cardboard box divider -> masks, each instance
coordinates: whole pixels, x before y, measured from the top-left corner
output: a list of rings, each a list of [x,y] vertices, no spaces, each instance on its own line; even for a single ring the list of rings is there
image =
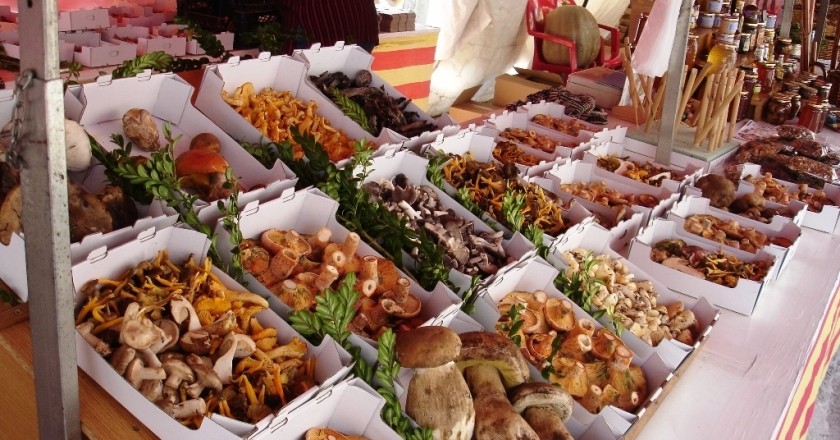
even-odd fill
[[[244,423],[215,414],[211,417],[205,417],[199,429],[189,429],[165,413],[135,389],[111,367],[108,361],[98,354],[80,334],[76,332],[77,364],[100,385],[113,396],[130,412],[152,431],[162,438],[173,438],[195,439],[210,438],[222,440],[249,437],[269,426],[274,416],[270,416],[255,424]],[[160,230],[150,229],[140,233],[135,240],[113,248],[102,247],[91,252],[86,260],[73,265],[72,272],[73,282],[77,289],[76,298],[77,307],[85,299],[79,290],[90,280],[100,278],[118,279],[127,269],[135,267],[139,262],[155,258],[159,251],[166,249],[170,260],[178,264],[193,256],[198,263],[206,255],[210,242],[204,234],[190,230],[172,227]],[[314,396],[320,387],[326,388],[345,377],[349,372],[350,355],[328,337],[318,346],[313,346],[276,314],[266,308],[253,316],[264,326],[278,328],[278,342],[287,343],[293,336],[305,341],[308,347],[306,358],[314,355],[317,359],[315,366],[315,378],[319,385],[288,403],[286,411],[296,408]],[[247,290],[215,267],[213,272],[225,286],[238,291]]]
[[[323,47],[319,44],[315,44],[309,49],[295,50],[291,57],[306,64],[307,68],[304,80],[317,93],[327,100],[328,104],[338,110],[337,106],[318,89],[310,80],[309,76],[317,76],[325,72],[342,72],[352,79],[361,70],[370,71],[372,79],[371,86],[383,88],[386,94],[397,99],[407,99],[404,95],[387,82],[383,81],[379,75],[372,71],[373,56],[357,45],[345,45],[343,41],[339,41],[333,46]],[[388,128],[383,129],[380,134],[367,134],[366,137],[387,138],[391,139],[390,143],[402,143],[403,147],[409,149],[432,141],[440,133],[450,135],[458,131],[461,127],[446,114],[436,119],[421,109],[413,102],[409,101],[404,111],[417,113],[419,119],[431,124],[438,129],[429,132],[425,132],[410,139]]]
[[[545,291],[549,298],[566,298],[554,285],[554,280],[559,272],[555,267],[538,257],[534,257],[500,273],[486,289],[481,292],[472,317],[486,329],[495,332],[495,325],[500,317],[496,304],[507,294],[514,291],[533,292],[539,290]],[[658,398],[660,390],[664,383],[672,379],[674,369],[667,366],[658,353],[652,351],[646,357],[634,352],[633,363],[640,366],[645,373],[648,384],[649,397],[648,402],[643,402],[635,415],[612,406],[605,407],[599,414],[588,413],[579,403],[575,402],[571,418],[579,424],[569,424],[568,427],[581,427],[588,428],[600,418],[604,418],[609,426],[612,433],[611,437],[600,437],[619,439],[639,418],[644,416],[645,410],[650,401],[654,401]],[[574,312],[576,319],[590,319],[598,329],[603,326],[573,302]],[[545,381],[537,367],[530,365],[531,379],[535,381]],[[584,432],[572,432],[573,435],[579,436]]]
[[[0,42],[2,42],[3,49],[8,56],[16,59],[20,59],[20,40],[18,30],[17,28],[13,29],[4,30],[0,27]],[[58,43],[59,45],[59,57],[60,61],[65,61],[69,62],[73,61],[75,46],[74,44],[60,39]]]
[[[832,234],[840,218],[840,186],[832,183],[826,183],[822,189],[832,204],[825,204],[820,212],[815,212],[806,208],[802,210],[802,215],[797,217],[798,222],[801,226]],[[758,177],[762,176],[760,165],[749,163],[743,165],[739,187],[743,185],[748,192],[752,192],[754,185],[745,181],[746,177],[750,175]],[[789,192],[794,192],[798,191],[798,185],[794,183],[773,178],[778,182],[787,188]],[[807,191],[812,194],[818,190],[810,186]]]
[[[462,218],[473,225],[473,230],[478,233],[484,232],[491,233],[495,231],[482,220],[461,205],[448,194],[430,182],[426,176],[428,160],[406,150],[398,152],[392,150],[374,159],[369,167],[370,173],[364,183],[375,181],[386,180],[390,181],[398,174],[403,173],[411,184],[428,188],[436,195],[441,205],[450,210],[457,216]],[[503,240],[502,246],[508,258],[518,259],[534,249],[534,245],[519,233],[515,233],[510,239]],[[449,280],[456,286],[468,288],[472,277],[455,269],[450,269]],[[403,261],[415,261],[407,251],[403,250]],[[494,275],[490,275],[483,278],[483,283],[488,282]]]
[[[171,37],[178,36],[179,32],[188,26],[181,24],[170,24],[164,23],[160,25],[152,27],[151,30],[152,35],[158,35],[166,37]],[[214,34],[225,50],[229,51],[233,50],[234,37],[235,37],[234,33],[228,31]],[[206,53],[194,38],[187,38],[186,43],[186,53],[193,55],[202,55]]]
[[[731,288],[689,275],[655,262],[651,258],[651,251],[654,245],[662,240],[675,238],[677,225],[672,221],[664,219],[656,219],[632,241],[628,259],[639,268],[662,282],[675,292],[697,298],[704,297],[712,304],[747,316],[751,315],[764,288],[777,274],[780,262],[771,255],[761,250],[755,254],[738,251],[728,252],[743,262],[753,262],[759,260],[771,260],[772,264],[764,280],[758,281],[739,279],[736,286]],[[720,246],[710,246],[703,242],[687,237],[682,239],[689,245],[696,245],[707,251],[716,251]]]
[[[58,20],[58,31],[70,31],[105,28],[110,25],[108,9],[102,8],[95,8],[91,9],[83,9],[67,11],[59,11]]]
[[[331,241],[341,243],[350,232],[336,220],[335,215],[338,208],[338,203],[316,189],[308,189],[295,192],[293,188],[289,188],[278,198],[264,203],[254,202],[243,208],[240,226],[243,238],[257,238],[265,231],[272,228],[284,230],[294,230],[302,234],[311,234],[325,226],[332,231]],[[420,315],[426,321],[433,319],[452,304],[460,304],[461,299],[440,282],[432,291],[426,291],[415,282],[411,282],[410,292],[418,298],[422,304]],[[271,309],[286,318],[292,309],[250,274],[246,272],[245,277],[251,290],[267,297]],[[229,263],[232,247],[229,241],[230,234],[221,224],[216,227],[218,249],[224,259]],[[372,255],[381,256],[363,240],[359,244],[357,255],[361,256]],[[375,345],[374,341],[366,339],[367,344]],[[403,272],[399,270],[400,276],[406,277]]]
[[[700,237],[685,230],[684,225],[687,218],[692,215],[699,214],[709,214],[723,220],[731,220],[736,222],[741,226],[753,229],[764,234],[769,238],[780,237],[787,239],[792,243],[788,248],[768,242],[762,249],[769,254],[774,256],[779,262],[779,274],[791,259],[798,245],[801,232],[800,227],[791,219],[779,216],[774,217],[777,221],[770,225],[734,214],[711,206],[709,199],[693,196],[687,196],[675,204],[668,213],[667,219],[677,223],[676,233],[681,236],[688,236],[692,238],[698,238],[711,245],[717,244],[727,250],[738,249],[733,247]]]
[[[642,225],[648,224],[652,219],[663,216],[668,209],[679,199],[680,194],[671,192],[666,189],[653,187],[623,176],[598,168],[595,164],[578,161],[560,165],[545,173],[545,178],[552,180],[560,184],[569,184],[578,182],[587,183],[604,182],[609,189],[623,193],[636,195],[647,194],[656,197],[659,201],[656,206],[649,208],[637,205],[638,209],[642,210],[645,214],[642,220]]]
[[[517,112],[526,113],[530,129],[542,128],[549,133],[556,133],[574,138],[579,142],[585,142],[591,139],[596,132],[608,131],[607,128],[598,126],[577,118],[574,118],[566,114],[564,105],[553,102],[540,101],[539,103],[531,102],[517,108]],[[534,117],[540,114],[563,120],[569,123],[576,121],[582,127],[578,136],[574,136],[537,124],[533,121]],[[617,126],[617,130],[623,128],[622,137],[626,132],[626,127]]]
[[[186,55],[186,51],[187,41],[185,37],[173,36],[161,36],[152,34],[149,27],[137,25],[129,25],[121,27],[112,27],[106,28],[102,31],[103,39],[106,41],[117,44],[127,41],[132,42],[136,41],[137,47],[137,55],[141,55],[157,51],[162,51],[176,57]]]
[[[117,147],[110,139],[112,133],[122,133],[122,115],[131,108],[143,108],[151,113],[161,133],[161,144],[166,145],[162,135],[164,125],[169,125],[173,137],[182,136],[172,153],[175,157],[187,150],[191,139],[202,132],[211,133],[219,139],[221,146],[221,153],[229,164],[238,180],[246,188],[255,188],[240,193],[239,200],[241,207],[254,200],[266,200],[276,197],[286,189],[294,186],[296,182],[295,174],[279,161],[271,169],[267,169],[225,132],[189,103],[194,88],[175,74],[144,74],[136,77],[112,80],[110,76],[99,77],[96,82],[69,88],[65,96],[65,110],[67,117],[76,120],[108,151]],[[105,184],[104,167],[98,166],[92,168],[82,184],[89,192],[98,193]],[[201,221],[207,224],[214,224],[221,214],[216,204],[203,201],[194,207]],[[150,210],[151,215],[175,213],[171,208],[164,207],[160,201],[154,201]],[[135,148],[132,153],[146,155],[150,154]]]
[[[573,228],[565,235],[553,243],[546,261],[559,270],[564,271],[568,266],[562,258],[563,252],[579,248],[587,249],[597,255],[603,254],[621,262],[633,276],[634,281],[650,280],[659,305],[669,305],[678,301],[683,302],[686,310],[691,310],[698,321],[698,335],[708,335],[719,316],[719,312],[704,298],[696,299],[672,292],[667,286],[648,274],[610,247],[610,233],[597,224],[592,223]],[[666,339],[654,347],[643,341],[626,328],[620,337],[629,348],[643,358],[654,352],[658,353],[665,363],[672,369],[677,369],[694,348],[674,339]],[[615,331],[614,326],[605,315],[598,320],[602,325]]]
[[[380,414],[386,401],[365,382],[358,378],[350,378],[337,383],[331,387],[322,390],[312,399],[295,409],[294,415],[283,411],[269,428],[257,434],[253,439],[301,439],[309,429],[323,427],[330,428],[347,435],[355,435],[378,440],[400,440],[400,436],[384,423]]]

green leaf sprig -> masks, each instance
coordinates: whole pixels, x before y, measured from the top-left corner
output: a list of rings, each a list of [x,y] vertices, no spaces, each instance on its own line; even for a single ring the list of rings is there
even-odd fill
[[[549,251],[549,246],[545,245],[544,235],[544,231],[535,224],[532,223],[525,227],[523,234],[527,238],[534,244],[537,255],[545,259],[548,255]]]
[[[366,132],[371,133],[372,129],[367,116],[363,107],[359,104],[345,95],[337,88],[333,88],[329,90],[333,99],[340,109],[352,120],[361,126]]]
[[[524,320],[521,316],[521,312],[525,308],[524,304],[517,303],[512,305],[506,314],[506,320],[501,324],[501,328],[510,340],[514,342],[516,345],[521,347],[523,342],[519,332],[524,324]]]
[[[435,154],[427,154],[426,156],[428,160],[427,175],[427,179],[434,185],[444,191],[444,184],[445,180],[443,172],[443,165],[450,159],[448,155],[441,151],[439,151]]]
[[[10,291],[0,286],[0,303],[6,303],[14,306],[20,304],[21,302],[20,298]]]
[[[478,297],[478,290],[482,280],[479,275],[473,275],[470,282],[470,285],[467,289],[460,293],[463,303],[461,307],[461,310],[468,314],[472,314],[475,309],[475,302]]]
[[[229,234],[229,243],[232,247],[231,252],[231,264],[228,268],[228,273],[238,282],[247,288],[247,282],[244,276],[245,272],[242,264],[240,244],[243,242],[243,236],[240,227],[241,211],[239,207],[238,191],[233,187],[235,180],[233,173],[232,168],[228,167],[225,173],[226,180],[224,187],[232,190],[227,202],[220,200],[217,201],[217,208],[222,214],[220,221],[222,225]]]
[[[196,23],[183,16],[179,16],[174,18],[175,23],[186,25],[186,32],[183,32],[196,41],[208,56],[219,59],[223,62],[233,55],[225,49],[223,45],[214,34],[204,29]]]
[[[141,73],[147,69],[157,72],[169,71],[174,61],[174,56],[162,51],[156,51],[140,55],[133,59],[125,61],[112,72],[112,78],[119,78],[132,77]]]
[[[515,191],[514,192],[509,186],[503,197],[502,206],[502,212],[504,219],[514,232],[521,232],[525,218],[523,213],[523,209],[525,204],[525,196],[523,193]]]
[[[387,401],[381,412],[383,420],[403,438],[415,440],[432,440],[432,432],[427,428],[413,428],[409,418],[405,416],[396,395],[395,382],[400,369],[395,350],[396,336],[389,328],[379,337],[378,355],[376,373],[376,379],[380,385],[376,390]]]
[[[614,307],[612,306],[605,309],[598,309],[592,304],[592,300],[605,286],[604,281],[592,275],[592,269],[599,262],[593,252],[587,252],[583,259],[579,264],[578,270],[570,274],[563,270],[555,279],[554,284],[561,291],[571,300],[596,319],[606,315],[616,328],[616,334],[620,336],[624,328],[619,317],[614,315]]]
[[[473,191],[469,187],[465,186],[456,190],[456,197],[461,204],[468,210],[475,215],[480,217],[484,214],[484,210],[476,203]]]

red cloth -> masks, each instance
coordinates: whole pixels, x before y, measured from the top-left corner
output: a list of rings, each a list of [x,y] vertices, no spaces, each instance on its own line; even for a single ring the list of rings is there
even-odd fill
[[[285,0],[284,21],[293,29],[301,29],[309,44],[320,42],[323,46],[331,46],[337,41],[359,44],[378,44],[378,15],[376,11],[374,0]]]

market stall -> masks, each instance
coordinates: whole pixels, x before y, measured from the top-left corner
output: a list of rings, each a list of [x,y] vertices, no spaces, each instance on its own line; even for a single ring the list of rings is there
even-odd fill
[[[163,13],[160,5],[105,9],[104,30],[78,29],[101,39],[73,40],[89,62],[84,47],[142,47],[143,66],[115,60],[112,74],[74,84],[51,63],[60,47],[52,36],[62,13],[52,4],[20,12],[19,25],[46,29],[44,36],[21,33],[20,48],[37,43],[49,48],[33,60],[23,56],[15,90],[0,98],[0,118],[15,127],[0,172],[0,251],[3,298],[19,303],[0,311],[0,366],[15,379],[0,382],[10,413],[0,419],[0,429],[16,438],[80,435],[96,438],[431,438],[431,432],[481,438],[803,438],[829,361],[840,346],[837,226],[840,216],[836,123],[830,120],[831,83],[810,70],[809,54],[784,41],[769,51],[777,11],[747,4],[708,1],[693,10],[688,2],[653,4],[646,29],[676,34],[668,63],[644,64],[656,45],[643,35],[622,44],[594,45],[600,79],[584,76],[589,63],[564,74],[567,88],[544,84],[557,78],[521,70],[507,106],[462,125],[427,113],[424,97],[434,91],[432,49],[454,49],[431,28],[404,29],[403,12],[389,12],[388,30],[373,54],[351,44],[317,45],[282,56],[220,50],[221,58],[198,72],[167,73],[177,61],[161,38],[200,39],[210,53],[218,35],[139,32],[134,27]],[[505,13],[479,2],[461,15],[489,19],[481,29],[491,32]],[[491,52],[495,61],[507,62],[521,42],[512,37]],[[98,12],[79,11],[86,19],[68,25],[94,27]],[[457,55],[476,61],[487,41]],[[702,39],[691,58],[681,52]]]

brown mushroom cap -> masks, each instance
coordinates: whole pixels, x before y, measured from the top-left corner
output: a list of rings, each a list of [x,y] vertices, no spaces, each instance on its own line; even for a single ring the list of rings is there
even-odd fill
[[[189,148],[191,150],[198,149],[205,150],[209,150],[217,153],[221,151],[221,146],[218,137],[211,133],[205,132],[197,135],[191,140]]]
[[[182,177],[197,174],[225,173],[229,165],[222,155],[212,150],[197,150],[193,149],[185,152],[178,156],[175,162],[176,173],[178,177]]]
[[[398,334],[395,347],[399,363],[405,368],[434,368],[455,360],[459,355],[461,348],[461,340],[456,332],[448,328],[439,326],[428,326],[426,327],[419,327],[411,331]]]
[[[510,400],[517,412],[522,413],[526,408],[540,406],[549,407],[555,411],[564,422],[568,420],[571,415],[573,408],[573,399],[570,394],[559,387],[546,382],[533,382],[523,384],[513,390],[510,396]]]
[[[509,389],[523,383],[531,376],[526,360],[518,347],[506,337],[498,334],[475,331],[460,334],[461,344],[461,350],[456,362],[461,371],[470,366],[482,364],[491,365],[498,369],[502,377],[505,388]]]

